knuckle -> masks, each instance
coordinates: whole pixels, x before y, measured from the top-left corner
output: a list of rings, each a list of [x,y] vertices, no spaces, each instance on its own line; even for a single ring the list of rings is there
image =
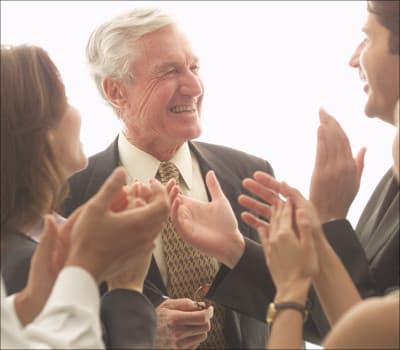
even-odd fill
[[[205,333],[200,336],[199,343],[203,342],[207,339],[208,335],[209,334]]]
[[[171,341],[176,345],[179,340],[181,335],[180,332],[176,329],[171,329],[170,333]]]
[[[171,330],[171,332],[175,334],[177,326],[178,326],[178,319],[174,316],[172,315],[169,317],[168,324]]]

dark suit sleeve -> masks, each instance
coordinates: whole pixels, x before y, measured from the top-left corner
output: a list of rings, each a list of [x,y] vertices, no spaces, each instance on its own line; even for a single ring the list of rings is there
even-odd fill
[[[368,261],[365,252],[358,239],[350,223],[344,219],[336,220],[323,224],[323,229],[326,237],[333,249],[339,257],[363,298],[378,294],[374,288],[374,284],[370,274]],[[330,329],[329,323],[324,313],[315,291],[311,288],[309,300],[310,315],[314,325],[313,329],[317,330],[317,334],[312,334],[306,330],[305,334],[307,338],[314,342],[321,341]]]
[[[156,329],[156,315],[155,310],[151,302],[141,293],[134,291],[122,289],[116,289],[107,293],[102,297],[101,306],[101,317],[105,344],[108,349],[154,349]]]
[[[37,243],[24,234],[18,233],[11,233],[4,236],[1,248],[1,269],[8,296],[21,291],[25,287],[28,280],[31,260],[37,245]]]
[[[231,193],[227,191],[224,192],[230,202],[239,224],[239,230],[243,234],[245,241],[245,251],[234,268],[230,269],[224,265],[222,265],[211,286],[208,295],[209,298],[226,307],[245,315],[256,319],[265,323],[265,319],[267,306],[273,299],[275,294],[275,288],[270,274],[266,264],[263,249],[259,241],[258,233],[242,222],[240,215],[244,208],[237,205],[237,196],[242,193],[252,196],[254,196],[241,186],[241,181],[246,177],[252,177],[255,171],[263,171],[273,176],[274,172],[270,164],[264,160],[256,159],[252,157],[245,157],[240,160],[240,165],[236,167],[237,172],[241,171],[237,184],[231,187],[236,189]],[[221,181],[221,185],[224,186],[224,181]]]
[[[209,292],[209,297],[219,303],[238,312],[265,322],[267,304],[272,301],[275,294],[275,288],[268,270],[266,267],[265,259],[262,247],[258,242],[245,238],[245,250],[242,256],[236,265],[232,270],[223,265],[219,271]]]

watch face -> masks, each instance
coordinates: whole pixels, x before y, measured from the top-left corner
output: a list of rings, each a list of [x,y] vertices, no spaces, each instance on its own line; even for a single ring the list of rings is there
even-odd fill
[[[274,320],[276,314],[276,310],[275,305],[274,303],[270,303],[268,309],[267,316],[266,320],[268,324],[272,324],[272,323]]]

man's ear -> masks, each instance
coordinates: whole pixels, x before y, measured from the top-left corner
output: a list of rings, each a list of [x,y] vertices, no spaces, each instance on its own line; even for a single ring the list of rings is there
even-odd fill
[[[110,77],[106,77],[103,81],[102,85],[103,91],[108,100],[110,104],[114,106],[115,108],[120,109],[124,106],[127,101],[125,90],[123,83]]]

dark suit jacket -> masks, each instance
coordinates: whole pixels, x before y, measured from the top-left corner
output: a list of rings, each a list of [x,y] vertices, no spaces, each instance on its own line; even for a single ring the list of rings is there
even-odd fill
[[[225,147],[198,142],[189,142],[190,148],[197,158],[203,178],[209,170],[214,170],[224,192],[231,204],[239,223],[240,230],[246,238],[246,247],[253,246],[258,239],[258,234],[240,221],[240,213],[243,209],[238,205],[237,200],[238,195],[244,192],[240,182],[246,177],[251,177],[256,170],[261,170],[271,174],[273,173],[271,166],[265,160]],[[90,158],[88,168],[70,178],[70,196],[65,203],[66,214],[70,214],[74,209],[91,198],[119,163],[117,140],[104,151]],[[224,331],[227,343],[230,348],[251,349],[260,349],[265,347],[266,337],[266,327],[265,323],[236,312],[234,307],[225,311],[225,327]],[[147,278],[166,295],[167,293],[156,263],[153,257]],[[216,279],[217,280],[229,272],[233,283],[231,288],[246,288],[241,278],[241,272],[236,279],[234,272],[222,265]],[[222,305],[230,306],[230,301],[235,291],[230,290],[228,294],[223,293],[218,300]],[[250,290],[246,295],[246,300],[249,304],[253,304],[254,296]],[[161,297],[150,296],[155,306],[162,301]],[[275,291],[271,281],[265,286],[270,294]]]
[[[154,307],[147,297],[140,293],[128,290],[117,289],[109,292],[102,297],[100,314],[102,322],[103,334],[104,341],[107,348],[118,349],[149,349],[153,348],[155,343],[156,321],[156,315]],[[26,285],[28,278],[31,259],[36,248],[37,243],[22,233],[12,233],[2,236],[1,255],[1,271],[8,295],[16,293],[22,290]],[[129,318],[129,325],[124,321]],[[122,333],[124,337],[119,336]],[[124,302],[116,302],[116,300]]]
[[[326,236],[331,245],[340,258],[363,297],[379,296],[399,286],[399,186],[390,169],[385,175],[375,190],[362,214],[355,231],[347,220],[337,220],[326,223],[323,226]],[[231,307],[260,320],[264,320],[266,307],[272,298],[268,278],[263,279],[268,273],[263,262],[263,252],[260,246],[256,244],[247,244],[245,253],[235,268],[236,276],[241,273],[243,285],[252,288],[254,296],[252,304],[248,300],[249,290],[237,287],[232,279],[232,271],[226,270],[215,283],[213,287],[214,298],[219,302],[227,299],[221,296],[229,292],[232,297],[228,302]],[[330,329],[315,292],[311,289],[308,303],[310,310],[310,316],[304,328],[305,339],[318,344]]]

